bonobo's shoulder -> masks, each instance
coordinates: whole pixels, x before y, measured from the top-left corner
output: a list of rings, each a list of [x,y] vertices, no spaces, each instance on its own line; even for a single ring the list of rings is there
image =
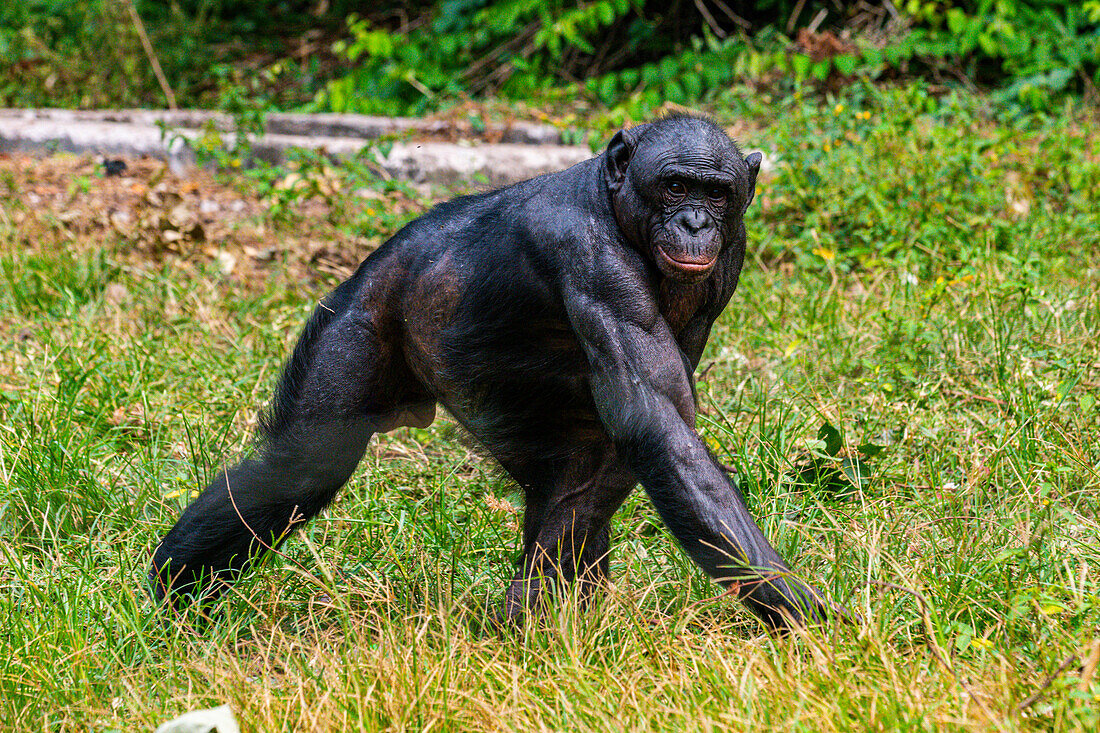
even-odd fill
[[[501,262],[525,262],[533,274],[551,283],[558,282],[566,270],[591,271],[604,265],[609,255],[624,246],[608,200],[606,186],[597,157],[564,170],[540,176],[489,192],[459,197],[439,204],[398,232],[382,249],[391,251],[413,268],[441,261],[462,262],[469,274],[498,271]]]
[[[612,312],[618,317],[645,327],[651,326],[659,316],[659,307],[650,269],[642,255],[626,243],[616,228],[615,232],[606,236],[590,238],[580,243],[569,253],[559,257],[560,267],[558,271],[559,287],[563,296],[577,312],[585,311],[594,314]]]
[[[620,238],[621,234],[612,209],[602,158],[594,158],[564,171],[524,182],[523,208],[525,221],[551,235],[556,234],[558,243],[566,246],[576,245],[585,250],[591,250],[596,239]]]

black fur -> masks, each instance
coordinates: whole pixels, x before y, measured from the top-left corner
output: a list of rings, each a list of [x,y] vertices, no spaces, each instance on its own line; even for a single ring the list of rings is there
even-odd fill
[[[330,295],[324,298],[308,320],[282,373],[271,401],[267,408],[260,413],[259,429],[264,443],[269,443],[289,428],[296,414],[303,383],[314,362],[314,347],[320,336],[330,324],[350,306],[358,278],[354,276],[339,285]]]

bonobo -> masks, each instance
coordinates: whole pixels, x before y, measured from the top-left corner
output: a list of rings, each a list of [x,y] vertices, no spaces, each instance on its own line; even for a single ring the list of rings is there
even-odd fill
[[[735,290],[745,253],[744,214],[753,197],[761,156],[744,156],[720,128],[709,120],[679,115],[618,132],[598,158],[505,188],[443,203],[399,231],[321,302],[306,325],[261,422],[256,454],[218,476],[186,510],[155,551],[150,579],[159,600],[183,594],[209,598],[297,525],[320,513],[355,470],[373,434],[404,426],[427,427],[441,404],[496,460],[525,492],[524,559],[505,595],[503,613],[513,620],[536,606],[557,586],[576,581],[583,597],[608,576],[609,519],[639,482],[684,550],[710,575],[733,590],[770,628],[823,620],[834,608],[795,576],[756,525],[737,489],[695,433],[694,373],[713,323]]]

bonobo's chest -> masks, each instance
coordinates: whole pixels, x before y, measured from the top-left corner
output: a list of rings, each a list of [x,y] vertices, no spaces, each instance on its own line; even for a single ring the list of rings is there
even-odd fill
[[[694,316],[707,307],[713,298],[714,284],[710,279],[688,285],[677,283],[666,278],[661,280],[658,286],[658,305],[659,311],[668,324],[673,335],[678,337]]]

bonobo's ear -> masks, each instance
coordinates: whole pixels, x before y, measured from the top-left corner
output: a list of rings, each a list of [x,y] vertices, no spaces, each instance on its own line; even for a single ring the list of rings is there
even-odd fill
[[[750,178],[750,187],[749,195],[745,204],[745,210],[751,203],[755,194],[755,185],[762,161],[762,154],[759,152],[753,152],[745,158],[745,162],[749,170]]]
[[[622,183],[637,143],[637,137],[629,130],[619,130],[607,146],[606,155],[606,165],[610,183],[612,187],[617,189]]]
[[[762,154],[759,152],[753,152],[744,159],[750,171],[754,181],[759,171],[762,161]]]

